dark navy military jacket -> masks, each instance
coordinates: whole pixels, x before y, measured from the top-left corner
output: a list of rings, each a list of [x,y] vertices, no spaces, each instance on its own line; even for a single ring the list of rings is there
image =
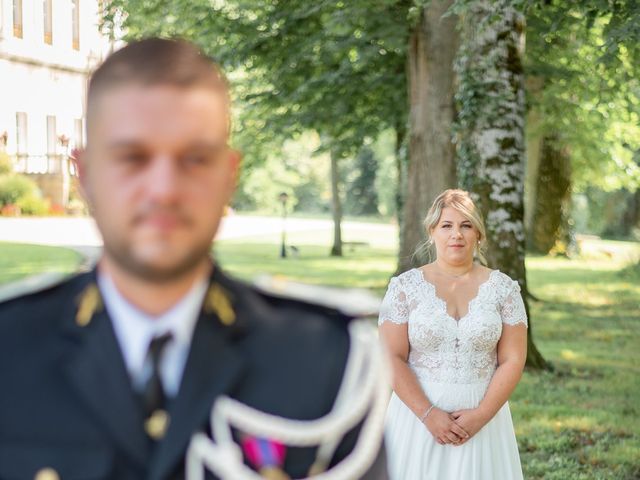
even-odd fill
[[[184,474],[184,455],[193,432],[207,431],[212,405],[217,396],[224,394],[265,412],[289,418],[307,420],[319,418],[329,412],[338,391],[349,349],[348,318],[335,310],[260,293],[252,287],[230,279],[216,268],[210,279],[228,292],[236,320],[228,326],[216,314],[203,309],[196,325],[189,355],[178,394],[169,405],[170,422],[164,439],[152,446],[143,428],[143,414],[135,395],[107,311],[99,307],[87,322],[78,322],[78,298],[95,280],[95,271],[76,276],[54,287],[0,304],[0,480],[32,478],[43,469],[50,468],[64,480],[112,479],[117,480],[182,478]],[[314,459],[314,449],[291,449],[286,454],[284,468],[293,478],[305,476]],[[386,479],[384,456],[382,453],[365,479]],[[357,434],[355,430],[338,448],[334,463],[349,452]]]

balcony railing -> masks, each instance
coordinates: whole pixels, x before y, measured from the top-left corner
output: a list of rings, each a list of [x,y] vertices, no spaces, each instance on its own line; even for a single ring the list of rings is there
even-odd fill
[[[66,173],[72,175],[76,175],[76,170],[74,165],[69,161],[67,156],[63,154],[41,155],[16,154],[14,158],[14,171],[18,173],[31,174],[62,174]]]

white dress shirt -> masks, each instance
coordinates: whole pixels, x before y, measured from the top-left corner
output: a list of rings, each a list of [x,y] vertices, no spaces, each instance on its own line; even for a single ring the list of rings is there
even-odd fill
[[[172,333],[172,338],[165,346],[160,364],[160,374],[166,395],[173,398],[178,392],[189,351],[193,333],[208,286],[208,278],[196,282],[185,296],[166,312],[157,316],[150,315],[138,309],[123,297],[108,274],[99,272],[97,282],[107,311],[110,317],[134,389],[139,392],[143,390],[152,370],[151,362],[147,355],[149,344],[153,338],[167,333]]]

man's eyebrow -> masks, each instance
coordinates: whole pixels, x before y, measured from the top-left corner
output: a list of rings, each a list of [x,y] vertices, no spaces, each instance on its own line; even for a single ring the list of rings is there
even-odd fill
[[[214,152],[221,150],[227,147],[227,143],[225,142],[220,143],[200,142],[195,143],[184,146],[183,150],[206,150]],[[108,149],[146,148],[145,143],[134,140],[119,140],[106,144]]]
[[[116,149],[137,148],[144,148],[143,144],[137,141],[133,140],[119,140],[107,144],[106,148],[111,149]]]

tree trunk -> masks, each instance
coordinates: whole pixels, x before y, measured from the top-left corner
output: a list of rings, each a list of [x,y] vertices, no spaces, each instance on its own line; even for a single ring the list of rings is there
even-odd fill
[[[567,220],[563,212],[567,211],[570,198],[571,176],[570,158],[567,150],[557,145],[554,138],[547,136],[543,139],[540,155],[540,163],[536,183],[535,203],[533,205],[533,216],[529,238],[530,242],[530,250],[535,253],[546,254],[552,249],[560,239],[561,234],[568,231],[563,222]],[[566,249],[571,245],[565,245]]]
[[[331,178],[332,200],[332,210],[334,226],[334,235],[333,244],[330,253],[331,256],[342,256],[342,238],[341,231],[342,209],[342,201],[341,203],[339,184],[340,178],[338,160],[339,162],[339,156],[333,149],[330,154],[331,156]]]
[[[543,138],[540,128],[542,121],[542,115],[538,108],[533,107],[528,111],[526,119],[526,166],[524,206],[525,210],[525,230],[528,242],[533,228],[533,214],[536,201],[537,181],[539,168],[541,147]],[[526,88],[527,94],[535,98],[539,95],[542,89],[543,81],[538,77],[532,77],[526,79]]]
[[[396,137],[395,148],[395,155],[397,174],[396,192],[395,197],[396,216],[398,228],[398,245],[403,245],[404,227],[404,221],[403,212],[407,180],[407,160],[406,137],[407,131],[405,121],[399,121],[395,128]]]
[[[398,271],[404,271],[427,260],[413,255],[417,246],[425,240],[425,233],[422,223],[427,210],[436,196],[444,190],[456,187],[455,147],[452,141],[452,127],[455,114],[453,62],[457,51],[458,37],[456,26],[457,18],[452,15],[443,18],[454,0],[431,0],[409,40],[408,65],[410,113],[409,118],[409,159],[407,173],[407,187],[402,215]]]
[[[488,263],[491,268],[497,268],[519,282],[528,314],[527,284],[525,263],[524,196],[525,155],[524,146],[524,79],[522,65],[522,50],[524,30],[524,15],[510,0],[478,0],[470,3],[464,20],[461,50],[456,66],[461,81],[457,97],[460,101],[460,118],[458,122],[458,145],[465,187],[471,191],[485,217],[488,243]],[[533,342],[531,318],[529,314],[527,365],[536,368],[543,368],[548,366]]]
[[[621,232],[624,237],[632,237],[635,229],[640,228],[640,188],[633,193],[630,193],[626,201],[625,208],[622,218],[622,227]]]

